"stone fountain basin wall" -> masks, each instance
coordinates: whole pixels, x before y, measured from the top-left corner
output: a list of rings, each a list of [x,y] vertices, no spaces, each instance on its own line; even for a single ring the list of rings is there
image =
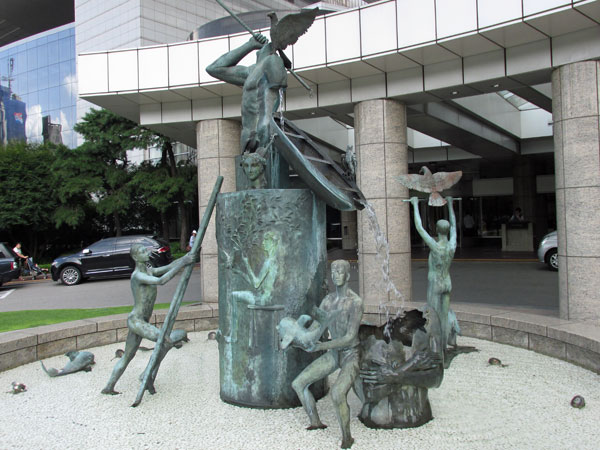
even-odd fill
[[[600,374],[600,327],[581,322],[570,321],[542,315],[509,311],[503,309],[465,304],[453,304],[452,307],[456,313],[464,336],[487,340],[527,349],[546,355],[564,360]],[[127,333],[127,313],[8,332],[0,333],[0,371],[65,353],[71,350],[78,350],[125,341]],[[218,326],[218,304],[205,304],[198,306],[182,307],[174,327],[194,331],[215,330]],[[370,323],[379,323],[381,319],[376,306],[367,305],[364,320]],[[159,325],[164,322],[167,310],[154,313],[150,322]],[[419,303],[406,304],[407,309],[419,307]]]
[[[0,333],[0,371],[11,369],[21,365],[55,356],[64,354],[72,350],[79,350],[121,342],[125,342],[128,331],[127,324],[127,314],[114,315],[62,323]],[[214,330],[218,329],[218,304],[204,304],[197,306],[184,306],[180,310],[173,328],[184,329],[188,332]],[[168,310],[157,310],[151,317],[150,323],[160,326],[165,320]]]
[[[511,311],[504,309],[469,304],[451,303],[451,307],[456,313],[463,336],[476,338],[510,345],[531,350],[535,352],[567,361],[600,374],[600,327],[588,323],[564,320],[554,317],[537,314]],[[381,325],[382,321],[376,305],[368,305],[365,309],[364,321]],[[404,309],[412,309],[420,307],[423,303],[407,303]],[[460,336],[458,340],[460,346]]]

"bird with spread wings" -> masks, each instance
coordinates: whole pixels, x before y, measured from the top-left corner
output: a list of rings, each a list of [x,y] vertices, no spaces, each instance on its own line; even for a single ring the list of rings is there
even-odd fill
[[[302,35],[310,28],[319,12],[318,8],[303,10],[298,13],[294,13],[286,15],[279,21],[276,13],[272,12],[267,15],[271,20],[270,34],[273,52],[277,51],[283,60],[286,68],[290,69],[292,65],[290,59],[282,52],[287,46],[295,44],[300,36]]]
[[[418,190],[419,192],[430,193],[428,204],[432,206],[444,206],[447,202],[440,194],[440,192],[451,187],[459,181],[462,176],[462,171],[432,173],[426,166],[423,166],[418,174],[409,174],[396,176],[401,184],[410,189]]]

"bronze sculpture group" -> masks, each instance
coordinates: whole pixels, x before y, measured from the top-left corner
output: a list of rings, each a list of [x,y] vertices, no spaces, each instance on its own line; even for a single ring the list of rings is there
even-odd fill
[[[457,320],[449,306],[451,287],[449,269],[456,247],[456,226],[452,197],[447,198],[449,220],[437,221],[437,239],[429,235],[422,226],[416,197],[411,198],[416,229],[430,249],[427,300],[425,308],[400,314],[381,327],[361,325],[364,309],[363,300],[348,287],[351,266],[344,259],[331,263],[331,277],[336,291],[323,296],[318,277],[309,278],[294,272],[292,280],[285,279],[290,257],[297,257],[299,236],[309,235],[317,241],[324,238],[324,205],[309,191],[293,194],[295,200],[287,200],[281,189],[267,189],[265,171],[274,136],[271,130],[271,117],[279,106],[281,89],[287,88],[287,72],[292,65],[282,51],[308,29],[317,14],[313,11],[284,17],[279,23],[272,17],[272,42],[262,35],[253,33],[249,41],[221,56],[206,69],[210,75],[243,88],[241,108],[241,165],[249,189],[220,196],[217,212],[217,238],[219,245],[219,283],[220,327],[216,334],[220,346],[222,399],[246,406],[287,407],[291,403],[259,403],[272,401],[273,389],[268,392],[270,382],[279,376],[271,363],[261,366],[258,361],[267,357],[267,347],[277,365],[283,365],[294,375],[291,383],[281,378],[308,414],[310,430],[326,428],[319,416],[313,386],[340,368],[339,374],[331,387],[331,396],[342,435],[342,449],[353,445],[347,396],[352,387],[363,404],[358,418],[367,426],[379,428],[412,427],[422,425],[433,418],[426,390],[440,385],[445,367],[449,364],[448,345],[456,346]],[[179,345],[186,332],[171,329],[178,305],[168,327],[160,329],[149,323],[156,296],[156,286],[167,282],[186,266],[190,270],[196,259],[200,238],[190,253],[163,268],[147,269],[147,249],[134,246],[130,252],[137,265],[131,279],[134,307],[128,319],[129,332],[124,353],[116,365],[102,393],[116,395],[115,385],[138,349],[142,338],[158,342],[134,405],[138,405],[144,390],[155,393],[154,382],[160,363],[170,349]],[[459,175],[434,174],[424,169],[424,175],[407,175],[401,181],[410,188],[431,193],[432,205],[439,206],[447,202],[439,193],[458,181]],[[293,216],[301,203],[313,217],[300,228]],[[252,51],[257,51],[257,63],[248,67],[237,64]],[[344,167],[350,178],[355,174],[356,159],[349,154]],[[243,216],[235,228],[229,215],[236,211]],[[324,272],[324,264],[319,263],[312,270],[316,273]],[[284,359],[277,355],[295,351],[293,358]],[[314,254],[311,249],[302,249],[306,258]]]

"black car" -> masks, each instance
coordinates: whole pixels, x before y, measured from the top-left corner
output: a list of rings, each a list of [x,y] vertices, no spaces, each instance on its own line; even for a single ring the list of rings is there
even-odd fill
[[[133,271],[136,265],[130,255],[130,248],[135,243],[140,243],[151,250],[149,265],[156,267],[164,266],[172,261],[172,257],[169,245],[157,236],[136,235],[134,236],[127,236],[106,238],[94,243],[75,254],[58,258],[53,261],[51,269],[52,278],[55,282],[59,280],[66,285],[76,285],[83,279],[92,279],[122,277],[129,276]]]
[[[18,264],[18,257],[15,255],[7,244],[3,242],[0,242],[0,286],[4,283],[10,281],[19,277],[20,272]]]

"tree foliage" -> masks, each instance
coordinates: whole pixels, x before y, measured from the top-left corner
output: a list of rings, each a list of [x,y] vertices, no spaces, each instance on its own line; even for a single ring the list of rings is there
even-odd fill
[[[55,189],[58,205],[53,216],[56,226],[67,225],[73,228],[83,223],[91,210],[96,208],[92,200],[92,194],[98,190],[102,184],[102,179],[100,175],[89,169],[94,163],[85,152],[80,149],[71,150],[66,148],[59,148],[51,168],[55,181]]]
[[[6,230],[20,228],[46,229],[49,223],[48,218],[52,216],[56,204],[52,197],[52,174],[47,170],[54,158],[53,149],[48,146],[34,146],[19,142],[12,142],[0,151],[0,205],[0,229]]]
[[[161,159],[157,162],[146,162],[138,167],[133,182],[137,189],[140,197],[146,200],[150,206],[160,214],[163,231],[163,236],[168,239],[168,222],[167,213],[176,204],[179,224],[180,244],[181,248],[185,248],[189,236],[188,219],[190,206],[196,204],[197,192],[197,175],[195,166],[186,161],[177,163],[175,157],[171,140],[165,136],[157,134],[153,144],[161,149]]]
[[[65,149],[51,144],[38,145],[19,142],[10,142],[6,147],[0,147],[0,214],[0,222],[1,240],[9,241],[11,245],[21,241],[26,252],[35,257],[39,256],[61,239],[64,230],[57,230],[55,226],[54,215],[58,205],[55,194],[56,181],[53,172],[48,169],[52,166],[56,153]]]
[[[79,147],[76,158],[80,165],[80,174],[84,184],[88,184],[93,190],[91,194],[96,204],[97,211],[104,216],[113,216],[115,233],[118,237],[122,232],[121,217],[127,214],[130,208],[132,196],[132,188],[131,184],[132,172],[128,162],[127,151],[148,145],[153,137],[151,132],[131,121],[106,110],[91,109],[73,129],[84,137],[85,142]],[[69,218],[73,221],[80,217],[75,211]]]
[[[0,150],[0,240],[15,243],[21,240],[25,252],[36,257],[47,255],[54,257],[65,251],[73,250],[107,235],[119,235],[123,232],[155,232],[161,228],[164,237],[169,238],[169,220],[177,214],[183,248],[189,236],[189,211],[197,206],[197,187],[196,168],[188,162],[176,162],[171,140],[105,110],[91,110],[75,128],[85,139],[84,144],[75,149],[49,144],[27,144],[13,141]],[[128,161],[128,150],[150,147],[161,149],[161,160],[134,165]]]

